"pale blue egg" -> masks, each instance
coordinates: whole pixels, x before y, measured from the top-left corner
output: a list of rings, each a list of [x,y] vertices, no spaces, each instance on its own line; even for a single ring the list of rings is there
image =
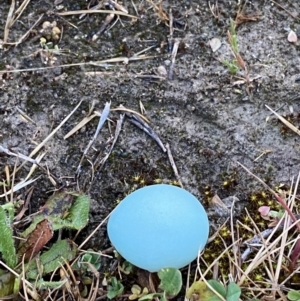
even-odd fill
[[[113,245],[123,258],[140,268],[147,270],[151,272],[155,272],[163,268],[181,268],[185,266],[195,259],[200,251],[205,247],[208,238],[209,230],[209,224],[207,215],[203,207],[197,198],[187,191],[181,188],[171,185],[159,184],[145,187],[137,190],[129,195],[115,208],[110,217],[108,223],[108,235]]]

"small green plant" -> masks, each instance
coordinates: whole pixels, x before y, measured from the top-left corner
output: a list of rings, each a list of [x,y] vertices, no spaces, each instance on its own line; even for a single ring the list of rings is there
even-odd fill
[[[52,245],[52,246],[49,250],[45,252],[41,255],[39,261],[38,265],[36,260],[32,260],[26,267],[27,272],[25,277],[28,279],[37,279],[38,276],[43,276],[48,274],[59,268],[63,258],[68,261],[70,261],[74,259],[76,255],[77,249],[75,245],[71,241],[67,240],[61,240]]]
[[[100,254],[96,253],[91,249],[89,249],[88,248],[87,253],[83,254],[73,267],[74,269],[79,270],[83,273],[88,272],[93,272],[92,269],[99,270],[99,269],[101,265],[100,258],[101,258]]]
[[[126,261],[125,261],[121,264],[123,265],[119,265],[119,268],[121,272],[127,275],[128,275],[133,271],[134,267],[130,262]]]
[[[0,206],[0,231],[1,235],[0,246],[0,253],[2,254],[3,258],[8,266],[11,268],[15,267],[17,263],[17,259],[16,250],[14,244],[12,225],[13,220],[14,216],[14,207],[12,203],[9,203],[2,206]]]
[[[137,285],[133,285],[131,289],[132,294],[129,296],[129,300],[134,300],[139,299],[144,296],[148,294],[149,292],[147,288],[146,287],[142,289],[141,287]]]
[[[231,74],[236,74],[240,68],[244,70],[246,69],[245,63],[241,56],[239,52],[238,46],[238,42],[235,27],[235,23],[231,18],[230,23],[230,28],[227,34],[231,49],[234,59],[231,61],[226,60],[222,60],[222,62],[228,69]]]
[[[47,42],[47,41],[44,37],[40,38],[40,44],[41,48],[48,51],[52,51],[55,52],[55,51],[59,52],[59,48],[58,45],[54,45],[53,42]]]
[[[294,301],[300,301],[300,291],[296,291],[292,290],[293,291],[289,291],[287,296],[289,300]]]
[[[110,285],[108,285],[108,289],[107,296],[109,299],[112,299],[123,294],[124,288],[123,284],[119,281],[118,281],[116,277],[112,277],[111,279],[110,277]]]
[[[160,280],[159,289],[163,290],[162,291],[161,293],[153,293],[145,295],[139,298],[138,301],[140,301],[151,300],[155,298],[159,298],[160,301],[166,301],[170,298],[172,298],[177,295],[180,291],[182,286],[182,277],[181,273],[178,269],[172,268],[165,268],[158,271],[158,276]]]
[[[226,287],[216,280],[207,280],[208,285],[203,281],[198,281],[194,282],[188,290],[186,296],[190,300],[194,295],[201,300],[206,301],[238,301],[241,294],[241,290],[239,286],[234,282],[230,282],[227,287]]]
[[[15,239],[13,235],[13,221],[15,214],[15,207],[19,204],[9,203],[0,206],[0,231],[1,235],[0,244],[0,254],[2,259],[9,268],[13,269],[19,274],[25,272],[26,280],[34,282],[37,289],[54,288],[61,287],[65,282],[59,281],[44,282],[42,277],[47,275],[58,269],[64,261],[70,261],[74,259],[77,253],[77,246],[70,240],[60,240],[52,245],[48,251],[42,252],[38,260],[35,259],[36,254],[44,247],[51,238],[54,230],[63,228],[79,230],[87,225],[90,205],[90,199],[86,195],[75,193],[70,193],[64,192],[51,197],[41,209],[42,213],[36,215],[30,225],[21,235],[23,238],[17,251],[15,247]],[[20,279],[16,278],[13,274],[3,269],[0,269],[0,297],[8,296],[14,292],[18,293]],[[25,270],[23,272],[23,267],[16,267],[22,261],[24,261]],[[97,264],[96,258],[92,256],[90,259],[91,263]]]
[[[225,60],[226,59],[222,60],[222,63],[227,67],[230,74],[234,75],[238,72],[239,68],[235,60],[231,61]]]

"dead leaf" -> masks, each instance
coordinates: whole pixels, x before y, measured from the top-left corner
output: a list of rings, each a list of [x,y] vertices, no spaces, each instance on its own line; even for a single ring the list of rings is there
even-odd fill
[[[29,260],[43,248],[52,237],[53,235],[53,231],[52,224],[46,219],[44,219],[36,225],[36,228],[29,234],[24,242],[20,244],[20,246],[18,252],[19,260],[22,260],[23,256],[25,261]]]

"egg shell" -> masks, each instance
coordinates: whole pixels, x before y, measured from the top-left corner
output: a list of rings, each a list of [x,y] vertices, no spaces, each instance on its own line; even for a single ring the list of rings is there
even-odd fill
[[[209,224],[207,215],[203,207],[196,197],[184,189],[175,186],[163,184],[157,184],[138,189],[126,197],[114,210],[109,219],[107,228],[109,237],[113,245],[123,258],[140,268],[147,270],[151,272],[155,272],[163,268],[181,268],[187,265],[197,257],[199,251],[203,249],[207,241],[209,232]]]

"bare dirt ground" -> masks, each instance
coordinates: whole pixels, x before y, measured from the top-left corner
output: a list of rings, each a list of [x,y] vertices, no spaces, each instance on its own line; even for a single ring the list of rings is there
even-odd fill
[[[112,109],[121,105],[140,112],[140,103],[145,107],[145,115],[164,144],[169,143],[184,187],[200,199],[209,208],[209,197],[217,193],[222,199],[234,195],[244,204],[249,204],[251,194],[262,187],[236,163],[240,162],[272,186],[283,183],[289,185],[292,178],[298,176],[300,159],[299,136],[281,125],[265,105],[287,117],[297,126],[300,120],[299,88],[300,66],[298,42],[290,43],[287,39],[290,29],[300,35],[300,3],[296,1],[248,1],[245,5],[236,1],[162,1],[163,12],[168,16],[171,8],[174,19],[173,41],[180,38],[172,79],[164,78],[163,70],[170,74],[171,55],[168,42],[170,33],[169,22],[146,0],[123,1],[122,5],[137,19],[123,16],[115,17],[104,32],[94,42],[92,37],[101,28],[107,14],[89,14],[84,21],[78,15],[62,16],[57,13],[88,8],[85,1],[62,1],[60,7],[52,1],[32,0],[9,31],[7,42],[0,50],[0,113],[0,142],[3,147],[27,155],[82,101],[80,107],[44,147],[46,153],[41,164],[59,180],[55,187],[44,172],[38,171],[39,178],[35,183],[31,204],[33,212],[42,205],[54,190],[68,188],[87,192],[93,200],[89,226],[82,233],[81,241],[98,224],[133,187],[153,183],[159,179],[166,184],[176,180],[166,155],[152,139],[126,120],[111,156],[102,170],[94,173],[92,182],[91,164],[97,156],[104,157],[110,146],[119,112],[111,112],[112,122],[104,127],[84,161],[80,177],[75,180],[75,173],[84,150],[96,130],[98,119],[97,117],[68,139],[63,137],[92,110],[101,112],[106,102],[111,102]],[[221,60],[234,60],[227,34],[231,19],[236,20],[238,10],[244,16],[257,21],[245,20],[236,29],[239,51],[247,66],[248,74],[241,68],[235,76],[231,74]],[[43,21],[56,22],[61,31],[59,40],[55,41],[61,52],[57,53],[43,50],[40,42]],[[101,250],[108,248],[110,244],[104,227],[90,240],[90,247]],[[5,0],[0,7],[0,32],[4,33],[11,1]],[[5,164],[12,170],[16,158],[3,155],[0,162],[4,178]],[[213,53],[209,43],[214,38],[221,40],[221,47]],[[41,18],[25,39],[15,46],[9,44],[18,40]],[[16,182],[25,176],[30,168],[28,163],[17,175]],[[133,60],[134,55],[145,49],[146,59]],[[89,63],[123,57],[119,62]],[[21,117],[20,109],[34,121],[28,121]],[[6,70],[28,70],[10,73]],[[79,66],[61,66],[78,63]]]

